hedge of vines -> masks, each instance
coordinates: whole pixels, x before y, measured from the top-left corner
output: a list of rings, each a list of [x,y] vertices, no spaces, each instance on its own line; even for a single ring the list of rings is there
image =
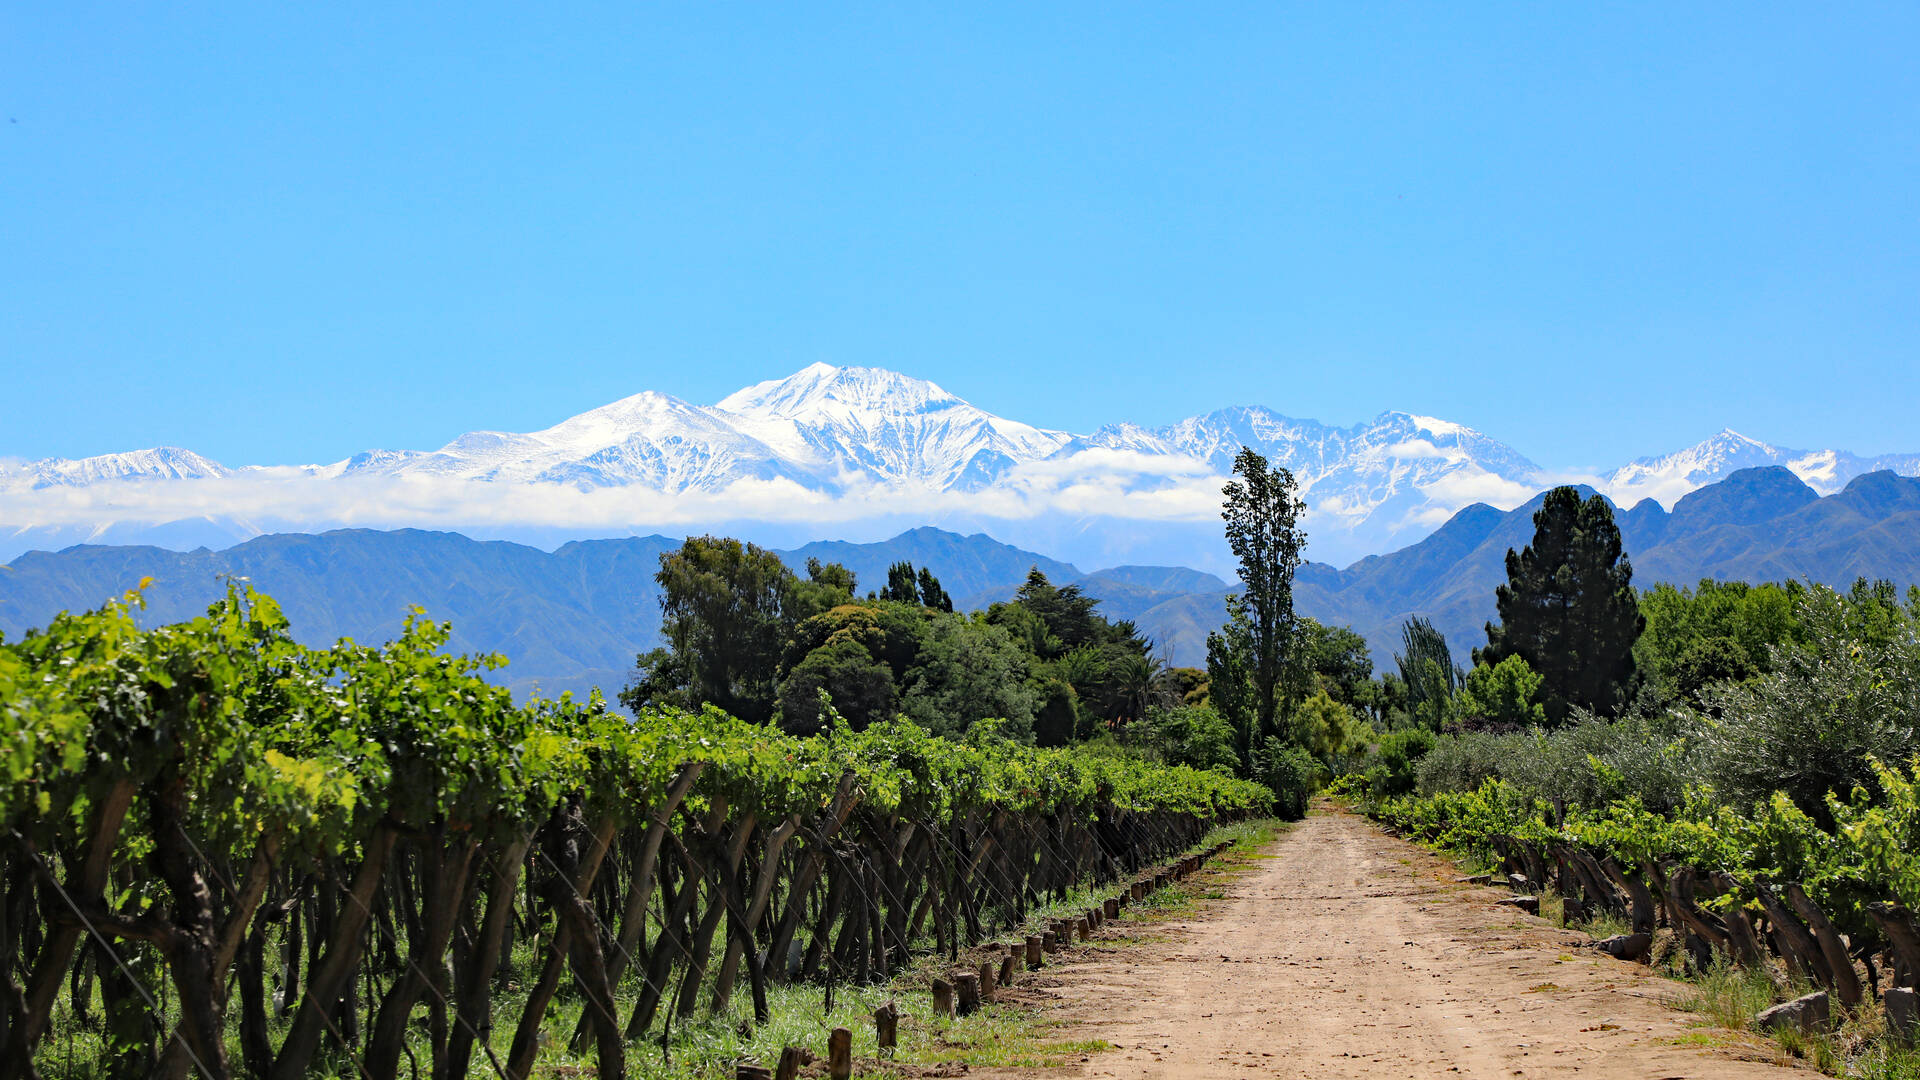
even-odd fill
[[[1561,895],[1627,916],[1633,932],[1651,934],[1658,923],[1672,928],[1691,963],[1704,968],[1718,957],[1772,971],[1775,957],[1792,974],[1830,990],[1848,1007],[1863,1001],[1860,973],[1865,972],[1868,991],[1915,986],[1920,972],[1920,806],[1920,759],[1901,770],[1875,761],[1876,791],[1857,789],[1844,798],[1830,796],[1815,816],[1780,793],[1760,805],[1735,808],[1698,789],[1672,815],[1653,814],[1636,800],[1619,801],[1598,810],[1562,810],[1494,779],[1476,790],[1390,800],[1375,815],[1406,835],[1439,846],[1475,852],[1539,888],[1556,887]]]
[[[600,1076],[621,1077],[630,1042],[746,991],[765,1022],[769,983],[883,980],[918,948],[957,952],[1074,884],[1110,880],[1190,847],[1213,825],[1265,812],[1267,789],[1209,773],[980,738],[949,742],[902,721],[796,739],[713,712],[615,716],[595,700],[515,701],[483,676],[499,659],[447,655],[448,628],[416,616],[385,646],[300,647],[271,598],[233,589],[201,619],[143,631],[126,603],[57,618],[47,629],[0,646],[0,1078],[32,1076],[48,1060],[50,1027],[77,1024],[101,1034],[109,1076],[294,1078],[318,1069],[365,1077],[528,1075],[557,995],[583,1002],[579,1028],[556,1037],[596,1049]]]

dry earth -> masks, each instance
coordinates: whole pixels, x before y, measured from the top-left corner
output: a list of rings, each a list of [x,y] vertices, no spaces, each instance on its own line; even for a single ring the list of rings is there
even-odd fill
[[[1583,947],[1589,939],[1495,904],[1506,892],[1458,884],[1453,866],[1345,812],[1324,809],[1265,849],[1248,872],[1218,885],[1225,897],[1204,901],[1190,918],[1156,927],[1147,943],[1115,948],[1077,947],[1037,985],[1071,1039],[1101,1039],[1114,1046],[1066,1069],[1040,1070],[1041,1075],[1105,1078],[1210,1077],[1422,1077],[1761,1078],[1811,1074],[1770,1064],[1755,1044],[1721,1031],[1704,1048],[1697,1018],[1670,1006],[1681,985]],[[1108,934],[1136,933],[1124,923],[1109,925]]]

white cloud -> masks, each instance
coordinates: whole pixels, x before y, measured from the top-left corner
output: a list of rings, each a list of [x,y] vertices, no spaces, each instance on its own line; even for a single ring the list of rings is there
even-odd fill
[[[275,521],[297,528],[339,527],[545,527],[575,529],[669,528],[718,521],[757,520],[773,523],[830,523],[906,515],[968,514],[1015,520],[1060,512],[1152,521],[1202,519],[1218,513],[1220,478],[1184,467],[1138,468],[1161,464],[1143,455],[1104,453],[1087,455],[1080,468],[1024,468],[990,489],[966,492],[881,484],[853,479],[840,494],[822,493],[783,478],[738,480],[720,491],[669,493],[635,487],[581,489],[554,483],[495,482],[428,475],[326,477],[282,469],[249,471],[220,478],[97,483],[78,487],[53,487],[0,493],[0,522],[12,528],[167,522],[204,518]]]
[[[1538,492],[1537,481],[1515,481],[1478,468],[1466,468],[1448,472],[1419,487],[1420,492],[1434,505],[1457,509],[1476,502],[1484,502],[1506,511],[1523,504]]]

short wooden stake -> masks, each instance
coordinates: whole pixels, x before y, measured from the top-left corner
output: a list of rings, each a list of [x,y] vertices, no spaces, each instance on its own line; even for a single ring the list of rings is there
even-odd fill
[[[849,1080],[852,1072],[852,1059],[851,1054],[852,1032],[846,1028],[834,1028],[830,1034],[829,1041],[829,1057],[828,1074],[831,1080]]]
[[[1042,933],[1040,939],[1042,951],[1048,954],[1052,954],[1058,951],[1057,937],[1054,931],[1049,930]]]
[[[1028,970],[1038,970],[1043,965],[1042,954],[1044,943],[1044,936],[1028,935],[1025,940],[1025,946],[1026,962]]]
[[[1083,942],[1087,941],[1090,935],[1090,925],[1087,918],[1083,917],[1077,920],[1075,924],[1075,930],[1079,941]]]
[[[874,1015],[877,1045],[884,1055],[897,1047],[898,1008],[893,1001],[889,1001],[876,1009]]]
[[[1118,918],[1120,913],[1120,901],[1116,898],[1109,898],[1104,901],[1103,907],[1104,913],[1104,918],[1110,920]]]
[[[944,979],[935,978],[932,983],[931,990],[934,1015],[939,1018],[952,1018],[954,1014],[954,987]]]
[[[996,998],[996,972],[995,965],[987,961],[982,961],[978,967],[978,977],[981,999],[986,1002],[994,1002]]]
[[[1002,958],[998,979],[999,985],[1013,985],[1018,961],[1018,954],[1021,950],[1017,949],[1013,952]]]
[[[808,1057],[806,1051],[802,1047],[788,1046],[783,1049],[775,1075],[775,1080],[796,1080]]]
[[[954,975],[958,1016],[968,1016],[978,1011],[980,1004],[980,986],[978,974],[974,972],[964,972]]]

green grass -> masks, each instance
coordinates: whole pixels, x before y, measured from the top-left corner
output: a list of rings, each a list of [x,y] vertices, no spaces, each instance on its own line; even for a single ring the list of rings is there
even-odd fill
[[[1570,929],[1585,933],[1596,940],[1629,933],[1632,925],[1625,916],[1617,912],[1602,910],[1594,914],[1588,919],[1567,924]]]
[[[1920,1048],[1899,1048],[1883,1042],[1870,1048],[1849,1063],[1852,1075],[1863,1080],[1920,1080]]]
[[[1806,1033],[1795,1027],[1782,1027],[1773,1032],[1773,1039],[1784,1057],[1806,1061],[1820,1071],[1832,1075],[1841,1075],[1844,1061],[1831,1036],[1825,1033]]]
[[[1781,1000],[1780,991],[1767,973],[1736,965],[1721,957],[1705,972],[1691,980],[1690,990],[1676,1003],[1684,1010],[1700,1014],[1716,1026],[1744,1031],[1757,1013]]]

